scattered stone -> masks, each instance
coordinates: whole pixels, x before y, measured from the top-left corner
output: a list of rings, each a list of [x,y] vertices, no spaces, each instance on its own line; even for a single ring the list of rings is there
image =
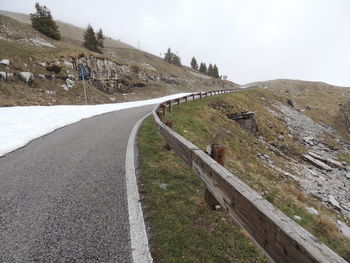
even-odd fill
[[[165,192],[167,190],[168,184],[162,183],[159,184],[159,185],[161,189],[163,189]]]
[[[14,74],[12,73],[4,72],[0,72],[0,81],[6,81],[10,79],[14,78]]]
[[[293,219],[297,221],[301,221],[303,219],[299,216],[295,215],[294,214]]]
[[[287,104],[292,107],[294,107],[294,103],[291,99],[287,99]]]
[[[2,65],[9,66],[10,62],[9,59],[3,59],[1,60],[0,61],[1,66]]]
[[[309,170],[309,171],[313,176],[318,177],[318,173],[310,169]]]
[[[339,168],[339,169],[343,169],[345,168],[342,164],[341,162],[328,158],[323,157],[315,152],[309,151],[308,154],[314,158],[319,160],[323,162],[332,167]]]
[[[319,213],[315,208],[311,207],[306,207],[306,211],[310,214],[313,215],[318,215]]]
[[[76,85],[75,81],[72,80],[68,78],[67,77],[65,81],[66,83],[60,86],[62,87],[62,88],[67,91],[76,86]]]
[[[45,80],[46,78],[44,74],[39,74],[38,77],[40,79]]]
[[[45,90],[45,94],[51,95],[55,95],[56,93],[56,91]]]
[[[18,75],[19,79],[23,81],[27,84],[31,83],[34,79],[34,75],[30,72],[19,72]]]
[[[307,154],[303,154],[304,159],[311,163],[313,165],[319,168],[327,171],[331,171],[332,169],[331,167],[321,161],[314,158]]]
[[[42,67],[46,68],[47,64],[44,62],[37,62],[38,65]]]
[[[337,220],[337,224],[339,229],[342,233],[344,237],[350,239],[350,227],[348,226],[347,225],[347,224],[339,220]]]
[[[279,135],[277,139],[280,141],[283,141],[284,140],[284,136],[280,135]]]
[[[242,111],[241,114],[227,114],[227,117],[232,120],[236,121],[243,129],[247,131],[251,134],[255,135],[258,130],[258,126],[256,121],[254,112],[246,111]]]
[[[313,146],[317,144],[317,142],[315,138],[311,136],[306,136],[308,137],[303,137],[303,139],[302,139],[304,143],[309,144],[307,145]]]
[[[116,102],[116,98],[115,97],[111,97],[110,100],[110,101],[115,102]]]
[[[65,66],[69,67],[69,68],[73,69],[73,63],[72,63],[68,61],[64,60],[64,62],[63,62]]]
[[[306,111],[307,110],[311,110],[311,107],[307,105],[307,106],[304,107]]]
[[[334,195],[329,195],[328,197],[328,201],[336,210],[341,211],[341,208],[338,202],[333,196]]]

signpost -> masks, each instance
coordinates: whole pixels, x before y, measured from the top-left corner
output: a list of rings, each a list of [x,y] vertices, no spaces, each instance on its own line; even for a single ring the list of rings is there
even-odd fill
[[[87,93],[85,85],[85,79],[89,80],[88,79],[89,73],[87,69],[85,67],[81,66],[79,69],[79,73],[78,76],[79,80],[82,80],[83,82],[84,96],[84,100],[86,105],[88,104],[87,99]]]

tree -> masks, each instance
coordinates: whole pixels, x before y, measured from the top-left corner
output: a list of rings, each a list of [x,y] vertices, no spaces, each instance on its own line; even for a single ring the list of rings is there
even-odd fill
[[[84,47],[85,47],[90,50],[93,51],[101,53],[101,51],[99,48],[99,46],[98,41],[96,37],[93,29],[91,25],[89,24],[87,27],[86,31],[84,33],[84,40],[85,38]]]
[[[104,43],[103,43],[105,38],[104,38],[102,29],[99,29],[98,33],[97,34],[97,44],[99,49],[100,47],[100,49],[104,48]]]
[[[51,14],[50,10],[45,6],[41,6],[38,2],[35,5],[36,10],[36,14],[30,14],[30,16],[32,23],[33,28],[34,28],[40,32],[51,38],[58,40],[62,39],[61,38],[58,27],[54,21]]]
[[[205,63],[201,62],[200,64],[199,71],[200,72],[204,74],[207,74],[207,67]]]
[[[174,53],[172,53],[170,48],[168,48],[167,53],[165,55],[164,60],[169,63],[171,63],[172,59],[172,54]]]
[[[216,78],[220,78],[218,68],[216,65],[217,64],[214,64],[213,71],[213,77]]]
[[[198,65],[196,60],[194,56],[191,61],[191,67],[196,70],[198,70]]]
[[[165,54],[164,60],[169,63],[172,64],[177,65],[175,66],[180,66],[181,68],[181,58],[175,54],[171,52],[171,50],[169,47],[167,51]]]
[[[207,71],[207,75],[213,77],[213,68],[212,64],[209,64]]]

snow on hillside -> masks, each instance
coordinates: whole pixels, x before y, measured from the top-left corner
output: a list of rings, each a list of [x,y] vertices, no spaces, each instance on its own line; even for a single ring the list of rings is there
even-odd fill
[[[190,93],[180,93],[174,95],[153,99],[141,101],[120,103],[116,104],[88,105],[78,105],[42,106],[3,107],[0,107],[0,157],[8,153],[24,146],[32,140],[42,136],[62,127],[79,121],[86,118],[109,112],[141,106],[157,104],[170,99],[174,99],[186,95]]]

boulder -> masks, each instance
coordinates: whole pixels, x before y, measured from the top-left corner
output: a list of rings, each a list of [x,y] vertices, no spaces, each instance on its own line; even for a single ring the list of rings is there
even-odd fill
[[[63,64],[67,67],[73,69],[73,63],[72,63],[68,61],[64,60]]]
[[[1,60],[0,61],[1,66],[2,65],[9,66],[10,62],[9,59],[3,59]]]
[[[44,62],[37,62],[38,65],[43,67],[46,68],[47,64]]]
[[[311,156],[307,154],[303,154],[304,159],[313,165],[319,168],[327,171],[331,171],[332,169],[331,167],[319,160],[314,158]]]
[[[339,229],[342,233],[344,237],[350,239],[350,227],[346,224],[343,222],[339,220],[337,220],[337,224]]]
[[[306,211],[310,214],[313,215],[318,215],[319,213],[315,208],[311,207],[306,207]]]
[[[30,72],[18,72],[18,76],[20,80],[24,81],[26,84],[31,83],[34,79],[34,75]]]
[[[341,211],[341,208],[338,202],[333,196],[334,195],[329,195],[328,197],[328,201],[336,210]]]
[[[287,104],[292,107],[294,107],[294,103],[291,99],[287,99]]]
[[[14,76],[14,74],[12,73],[4,72],[0,72],[0,81],[6,81],[13,78]]]

